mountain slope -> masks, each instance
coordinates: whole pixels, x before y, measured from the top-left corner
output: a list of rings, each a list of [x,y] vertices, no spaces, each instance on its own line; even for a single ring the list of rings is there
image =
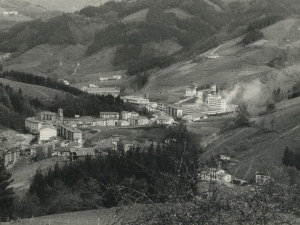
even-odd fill
[[[77,10],[81,9],[86,6],[93,5],[97,5],[103,4],[109,0],[83,0],[85,1],[79,0],[63,0],[65,1],[58,0],[54,0],[50,1],[46,0],[18,0],[25,3],[29,3],[41,6],[47,9],[48,10],[54,10],[66,12],[74,12]]]
[[[236,83],[250,83],[254,80],[260,80],[264,87],[264,96],[261,103],[265,103],[273,89],[281,87],[285,92],[290,89],[299,78],[299,68],[297,60],[299,55],[298,50],[300,46],[298,42],[300,38],[300,34],[298,30],[300,20],[294,19],[288,19],[277,23],[269,27],[262,30],[265,38],[245,47],[239,44],[242,37],[223,43],[216,53],[221,57],[214,59],[207,59],[203,56],[212,52],[212,50],[199,55],[193,59],[183,61],[165,69],[159,71],[150,76],[150,81],[139,93],[147,94],[154,99],[167,100],[169,95],[174,94],[179,90],[192,84],[199,85],[214,83],[218,86],[230,90]],[[285,55],[287,62],[284,68],[275,68],[265,64],[275,58],[281,57]],[[284,26],[285,30],[280,29]]]

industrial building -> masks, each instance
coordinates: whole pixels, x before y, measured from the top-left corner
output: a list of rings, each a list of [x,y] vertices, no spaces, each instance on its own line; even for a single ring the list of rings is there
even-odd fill
[[[139,96],[125,96],[121,98],[125,101],[124,102],[140,105],[144,105],[149,104],[149,99],[144,98]]]
[[[208,106],[212,108],[219,108],[225,110],[226,110],[226,101],[224,98],[223,100],[221,96],[214,96],[210,94],[209,93],[207,100]]]
[[[91,94],[100,95],[111,95],[115,97],[117,97],[120,93],[120,88],[114,87],[90,87],[84,86],[80,89],[83,91]]]

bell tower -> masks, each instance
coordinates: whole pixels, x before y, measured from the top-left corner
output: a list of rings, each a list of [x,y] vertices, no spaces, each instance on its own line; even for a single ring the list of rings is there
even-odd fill
[[[63,109],[59,108],[58,111],[58,116],[57,117],[58,121],[64,122],[63,121]]]

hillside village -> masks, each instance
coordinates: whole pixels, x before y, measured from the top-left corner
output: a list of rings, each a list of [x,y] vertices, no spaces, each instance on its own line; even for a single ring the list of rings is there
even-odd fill
[[[121,141],[124,144],[123,149],[125,152],[140,145],[134,141],[125,139],[121,140],[116,132],[111,138],[99,140],[88,147],[83,147],[88,140],[83,138],[83,133],[80,129],[88,129],[95,133],[99,132],[100,129],[109,129],[113,127],[133,128],[137,127],[166,126],[175,125],[181,123],[190,123],[206,119],[212,115],[222,115],[234,112],[237,106],[228,104],[224,98],[218,93],[216,85],[212,85],[208,88],[199,90],[196,86],[187,87],[185,93],[179,102],[172,104],[168,104],[160,102],[150,102],[149,99],[137,96],[122,96],[123,102],[133,104],[138,108],[147,110],[151,115],[150,119],[141,116],[136,112],[121,111],[121,113],[115,112],[100,112],[98,118],[87,116],[74,115],[74,118],[63,117],[63,109],[59,108],[57,113],[46,111],[39,112],[35,117],[30,117],[25,120],[25,128],[31,134],[35,135],[38,139],[36,144],[29,146],[26,155],[34,158],[39,157],[39,159],[50,157],[63,157],[67,160],[72,160],[84,157],[88,155],[93,157],[108,154],[108,151],[120,151],[117,143]],[[207,174],[204,169],[199,175],[199,179],[206,181],[211,181],[224,182],[234,184],[245,184],[247,182],[237,178],[233,178],[223,170],[211,168]],[[20,158],[20,149],[13,151],[6,151],[5,156],[5,164],[7,165],[16,163]],[[102,88],[94,87],[94,94],[103,95]],[[219,166],[223,160],[230,161],[230,157],[221,154]],[[165,139],[163,144],[168,144],[169,140]]]
[[[141,224],[249,224],[298,224],[299,215],[300,155],[299,149],[300,133],[300,95],[299,44],[300,36],[299,3],[295,0],[285,3],[278,0],[250,0],[240,2],[223,0],[127,1],[109,1],[98,6],[98,2],[73,13],[26,22],[10,29],[8,23],[0,33],[0,91],[0,158],[4,162],[3,171],[8,171],[6,188],[10,191],[14,190],[16,195],[13,205],[17,213],[5,214],[0,202],[0,221],[16,219],[16,223],[25,222],[32,224],[54,223],[61,224],[102,224],[127,223],[127,215],[119,218],[123,209],[132,205],[140,207],[135,216],[146,211],[145,206],[153,206],[157,211],[148,209],[149,216],[141,216],[137,221]],[[11,20],[21,18],[24,12],[16,8],[2,8],[0,1],[0,15]],[[79,217],[81,210],[94,210],[98,218],[92,221]],[[108,220],[99,217],[102,207],[115,210]],[[52,219],[57,212],[63,221]],[[36,216],[46,216],[40,219],[34,220]]]

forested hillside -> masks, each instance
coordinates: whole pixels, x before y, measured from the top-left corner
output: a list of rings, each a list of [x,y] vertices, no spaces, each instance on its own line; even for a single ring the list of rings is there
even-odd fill
[[[247,44],[262,37],[258,30],[293,14],[298,14],[299,5],[296,0],[281,1],[277,0],[270,0],[234,1],[230,3],[220,0],[207,1],[201,0],[194,0],[190,1],[184,0],[169,1],[157,0],[139,0],[134,2],[128,1],[110,1],[98,6],[89,6],[73,14],[67,14],[48,20],[38,20],[22,23],[0,34],[0,51],[13,53],[13,59],[40,45],[45,44],[66,46],[80,43],[82,48],[85,53],[77,57],[74,63],[91,57],[108,48],[118,48],[113,54],[112,66],[116,70],[128,70],[129,75],[143,74],[148,70],[166,67],[184,58],[202,53],[217,46],[225,41],[249,32],[243,43]],[[47,70],[60,73],[53,60],[40,65],[39,71],[45,71],[44,66],[47,65]]]
[[[45,77],[32,76],[32,74],[20,73],[11,71],[0,74],[0,77],[21,82],[42,86],[64,91],[66,95],[55,96],[54,98],[47,101],[43,101],[37,97],[35,98],[24,96],[21,88],[17,91],[12,89],[9,85],[3,85],[0,81],[0,125],[23,132],[25,125],[25,119],[28,117],[35,116],[36,113],[41,110],[48,110],[54,112],[56,112],[58,108],[62,108],[64,111],[64,115],[68,117],[74,117],[75,114],[83,116],[89,115],[90,116],[98,116],[100,111],[111,111],[120,112],[123,110],[132,110],[131,106],[124,103],[120,97],[114,97],[110,95],[106,96],[98,96],[85,93],[78,89],[73,87],[71,87]]]
[[[76,44],[76,43],[71,33],[69,26],[68,27],[69,18],[66,14],[58,17],[45,21],[40,20],[40,19],[32,21],[19,24],[15,26],[7,31],[0,33],[0,52],[13,52],[19,55],[39,45],[47,43],[55,45],[70,44]]]

